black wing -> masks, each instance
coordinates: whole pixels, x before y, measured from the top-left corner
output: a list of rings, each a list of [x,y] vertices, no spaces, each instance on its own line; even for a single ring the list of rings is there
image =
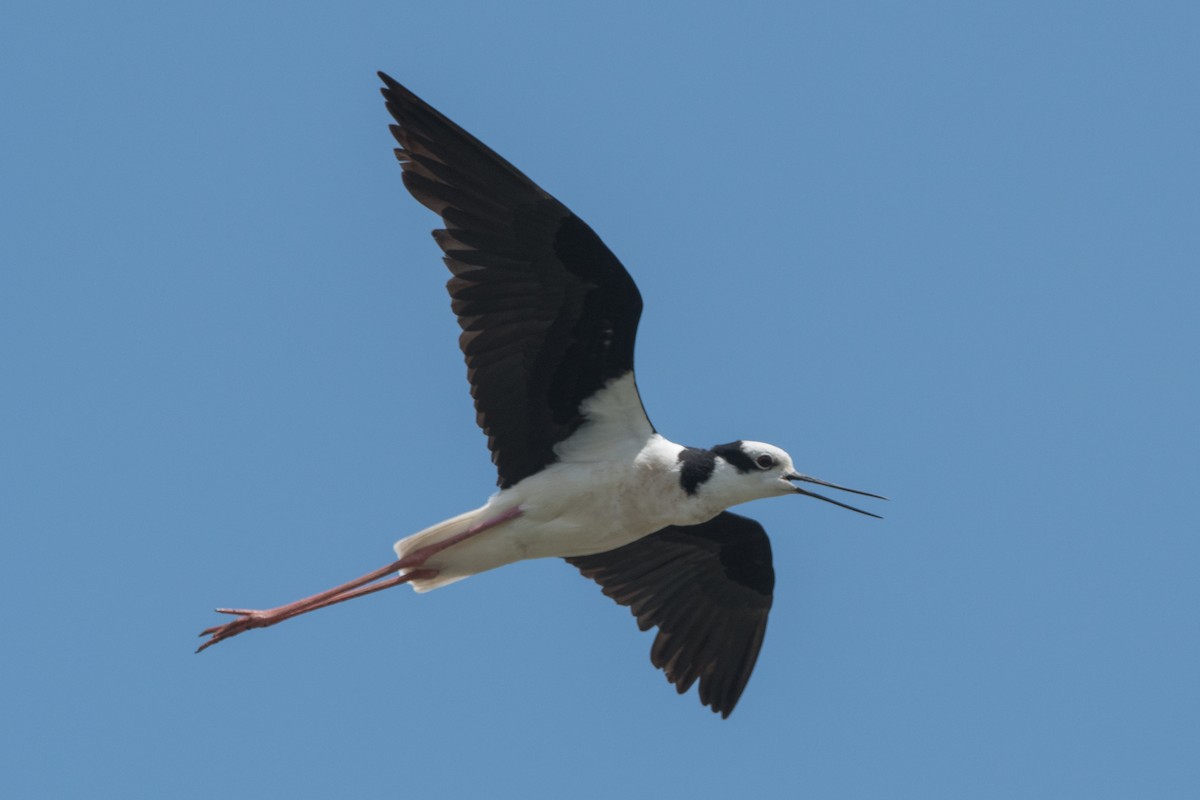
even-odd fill
[[[693,526],[670,526],[623,547],[605,553],[565,559],[603,587],[603,593],[631,609],[641,630],[659,627],[651,652],[651,660],[683,694],[699,679],[699,700],[726,718],[732,712],[752,672],[762,644],[773,596],[774,574],[769,540],[760,523],[727,511],[707,522]]]
[[[556,461],[553,447],[583,424],[579,405],[608,381],[632,371],[635,334],[642,307],[640,294],[624,267],[587,225],[500,156],[382,72],[382,91],[396,124],[391,126],[406,188],[420,202],[441,216],[447,228],[433,232],[453,276],[447,286],[463,332],[460,338],[479,424],[486,434],[502,488],[510,486]]]

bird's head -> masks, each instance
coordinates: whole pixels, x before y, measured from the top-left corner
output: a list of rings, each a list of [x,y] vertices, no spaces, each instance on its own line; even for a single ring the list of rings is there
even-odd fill
[[[732,443],[712,447],[711,451],[735,473],[727,478],[727,485],[739,495],[745,497],[734,502],[744,502],[755,499],[792,494],[806,495],[868,516],[879,517],[877,515],[810,491],[797,484],[810,483],[879,499],[887,499],[881,496],[831,483],[797,472],[789,454],[780,448],[761,442],[740,440]]]

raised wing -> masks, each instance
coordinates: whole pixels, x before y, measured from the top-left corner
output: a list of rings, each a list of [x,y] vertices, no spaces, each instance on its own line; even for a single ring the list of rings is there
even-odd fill
[[[400,147],[394,151],[403,169],[404,185],[417,200],[441,216],[446,227],[433,232],[453,276],[447,285],[462,331],[460,340],[480,426],[486,434],[501,488],[509,487],[555,461],[554,447],[584,423],[579,405],[609,381],[632,371],[635,334],[642,307],[640,294],[624,267],[587,225],[500,156],[382,72],[387,108],[397,123],[390,127]]]
[[[620,548],[600,554],[565,559],[602,587],[603,593],[631,609],[641,630],[659,627],[651,652],[652,665],[662,669],[681,695],[698,680],[700,701],[725,717],[733,711],[752,672],[762,644],[773,596],[774,574],[769,540],[760,523],[727,511],[701,525],[668,527]]]

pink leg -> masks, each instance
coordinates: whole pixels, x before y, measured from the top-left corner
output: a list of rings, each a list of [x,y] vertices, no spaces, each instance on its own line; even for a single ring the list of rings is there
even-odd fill
[[[207,628],[199,635],[212,637],[197,649],[197,654],[212,645],[250,629],[270,626],[295,616],[417,579],[431,578],[437,575],[437,570],[420,568],[431,556],[521,515],[522,511],[518,506],[447,539],[413,552],[401,559],[361,577],[312,596],[273,609],[259,610],[218,608],[216,612],[238,615],[238,619],[226,624]],[[405,574],[382,580],[389,575],[400,570],[408,570]]]

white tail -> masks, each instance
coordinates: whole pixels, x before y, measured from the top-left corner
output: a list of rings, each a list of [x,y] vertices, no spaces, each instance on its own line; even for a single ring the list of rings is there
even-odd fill
[[[400,540],[395,543],[394,548],[397,558],[402,558],[421,549],[434,545],[465,532],[480,521],[484,507],[450,518]],[[440,570],[434,578],[412,580],[410,584],[416,592],[423,593],[452,583],[474,574],[475,570],[456,569],[450,558],[445,560],[440,553],[429,559],[429,567]]]

